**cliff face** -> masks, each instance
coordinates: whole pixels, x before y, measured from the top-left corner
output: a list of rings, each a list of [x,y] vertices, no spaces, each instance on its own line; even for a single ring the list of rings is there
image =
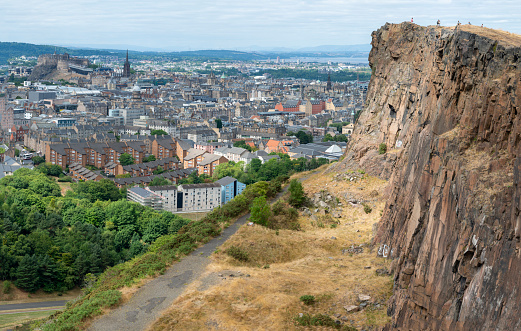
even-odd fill
[[[418,26],[407,22],[397,25],[387,24],[373,34],[370,64],[373,70],[366,107],[360,118],[345,160],[336,168],[357,167],[383,177],[390,178],[387,205],[374,243],[380,247],[379,253],[393,259],[393,269],[395,273],[395,291],[388,308],[393,322],[388,328],[423,330],[454,329],[521,329],[521,241],[521,113],[521,48],[521,38],[507,33],[474,27],[463,26],[458,30]],[[380,142],[386,143],[389,153],[378,156],[376,150]]]

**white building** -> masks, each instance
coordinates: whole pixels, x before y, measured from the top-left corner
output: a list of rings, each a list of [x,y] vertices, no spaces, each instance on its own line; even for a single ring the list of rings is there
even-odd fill
[[[165,185],[163,186],[156,186],[148,187],[147,189],[158,195],[162,198],[163,202],[162,209],[171,212],[178,212],[177,194],[178,195],[177,187],[174,185]]]
[[[187,212],[210,211],[221,205],[221,185],[217,183],[203,183],[201,184],[184,184],[179,186],[179,192],[182,193],[178,198],[182,199],[182,211]]]
[[[218,183],[203,183],[199,184],[186,184],[178,186],[172,185],[145,187],[147,188],[133,187],[127,191],[127,199],[142,204],[140,205],[148,206],[158,211],[163,210],[171,212],[201,212],[210,211],[217,207],[221,206],[221,196],[222,186]]]

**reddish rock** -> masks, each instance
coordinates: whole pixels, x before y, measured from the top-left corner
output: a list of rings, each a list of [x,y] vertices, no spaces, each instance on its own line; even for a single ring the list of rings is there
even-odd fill
[[[521,48],[521,38],[487,29],[486,36],[465,31],[421,26],[408,23],[396,25],[387,24],[374,33],[369,61],[373,72],[367,96],[367,107],[361,114],[344,160],[336,165],[336,170],[363,168],[369,174],[389,179],[388,200],[375,241],[393,260],[392,266],[395,277],[395,292],[390,300],[388,313],[393,317],[386,329],[419,330],[521,330],[521,279],[521,120]],[[390,153],[377,155],[379,143],[386,143]]]

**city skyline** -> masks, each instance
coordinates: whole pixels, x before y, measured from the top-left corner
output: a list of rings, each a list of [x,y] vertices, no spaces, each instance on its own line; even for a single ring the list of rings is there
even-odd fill
[[[426,1],[419,3],[412,1],[373,1],[369,4],[347,0],[298,1],[294,0],[247,3],[233,0],[225,0],[218,3],[205,0],[182,3],[160,0],[149,3],[133,1],[86,1],[70,2],[62,0],[27,0],[22,3],[10,2],[3,5],[0,27],[0,40],[81,47],[108,48],[116,46],[121,49],[133,46],[142,50],[162,50],[167,51],[213,49],[230,49],[247,50],[270,49],[283,47],[296,49],[321,45],[343,45],[370,44],[372,32],[387,22],[396,23],[412,20],[421,25],[434,25],[439,18],[444,26],[455,25],[458,20],[463,24],[470,23],[521,34],[520,3],[516,1]]]

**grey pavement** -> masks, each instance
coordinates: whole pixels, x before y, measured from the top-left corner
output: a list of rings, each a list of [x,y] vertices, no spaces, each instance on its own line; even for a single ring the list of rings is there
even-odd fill
[[[211,262],[210,255],[239,229],[239,227],[246,223],[250,215],[246,214],[238,219],[235,223],[223,230],[221,234],[214,238],[185,257],[180,261],[174,264],[163,274],[150,281],[143,286],[133,295],[129,301],[105,315],[94,321],[88,330],[93,331],[134,330],[146,330],[155,320],[159,318],[166,309],[170,307],[174,300],[183,293],[188,284],[199,278],[204,272],[206,268]],[[283,191],[279,193],[273,201],[279,199],[287,190],[288,186],[286,186]]]
[[[54,301],[36,302],[30,303],[10,304],[0,305],[0,315],[2,311],[14,310],[27,309],[45,308],[52,307],[58,307],[65,306],[67,300],[62,300],[58,301]]]

